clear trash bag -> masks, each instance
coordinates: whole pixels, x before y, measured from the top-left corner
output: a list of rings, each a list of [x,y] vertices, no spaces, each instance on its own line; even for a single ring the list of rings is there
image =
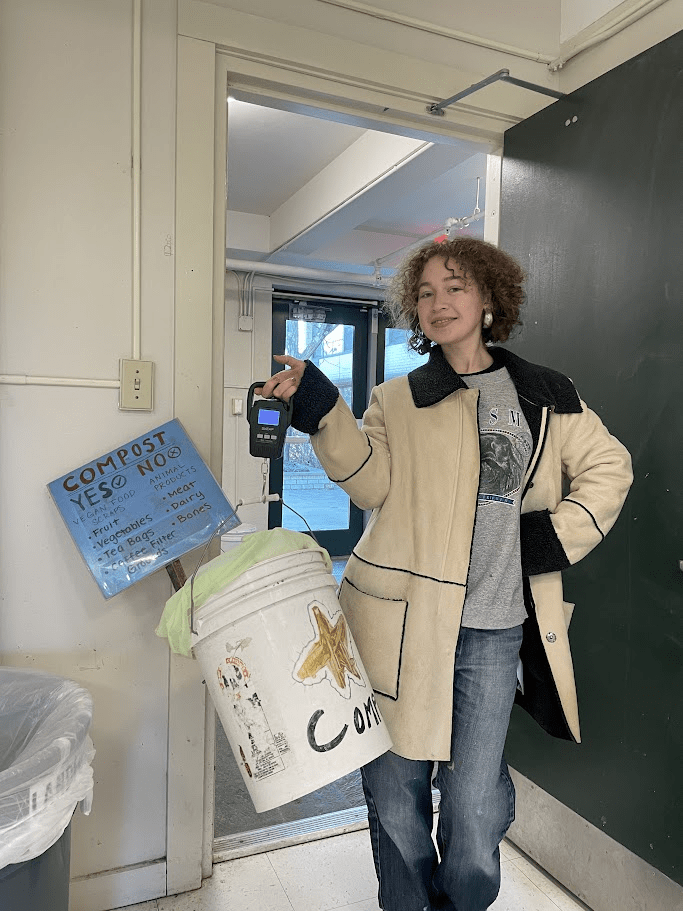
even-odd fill
[[[94,772],[90,764],[95,753],[89,732],[92,716],[92,699],[89,693],[72,681],[56,676],[27,669],[0,667],[0,870],[8,865],[22,863],[41,855],[59,839],[67,827],[78,804],[86,815],[91,811]]]

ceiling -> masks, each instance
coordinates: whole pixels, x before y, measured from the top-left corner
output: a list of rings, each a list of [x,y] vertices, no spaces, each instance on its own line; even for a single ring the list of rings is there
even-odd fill
[[[487,151],[485,144],[454,140],[438,144],[324,119],[326,112],[311,116],[230,99],[228,119],[228,259],[234,259],[357,274],[390,274],[402,256],[399,251],[444,231],[448,221],[474,215],[476,205],[484,213]],[[482,236],[483,214],[468,224],[451,228]]]

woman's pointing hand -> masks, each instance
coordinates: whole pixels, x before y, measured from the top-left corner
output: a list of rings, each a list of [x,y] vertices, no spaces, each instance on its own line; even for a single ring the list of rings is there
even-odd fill
[[[261,387],[255,387],[255,393],[265,398],[275,397],[283,401],[288,402],[298,389],[306,366],[305,361],[286,355],[275,355],[273,359],[289,368],[275,374]]]

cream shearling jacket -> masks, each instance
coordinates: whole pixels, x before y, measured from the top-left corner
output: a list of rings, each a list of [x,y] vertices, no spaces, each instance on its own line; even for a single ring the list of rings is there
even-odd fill
[[[427,364],[375,388],[361,428],[335,386],[309,361],[294,399],[293,426],[311,434],[312,445],[329,478],[341,486],[360,508],[374,511],[348,562],[340,588],[340,601],[398,754],[411,759],[449,760],[450,750],[454,658],[466,590],[480,471],[478,396],[449,365],[440,348],[433,347]],[[580,741],[579,718],[568,630],[572,607],[563,600],[561,571],[580,560],[602,540],[617,519],[632,480],[630,455],[579,398],[571,381],[560,373],[532,364],[502,348],[490,348],[495,363],[507,367],[532,434],[532,454],[524,481],[520,528],[526,613],[521,655],[525,693],[517,692],[517,701],[552,735]],[[569,490],[563,497],[563,477],[569,481]]]

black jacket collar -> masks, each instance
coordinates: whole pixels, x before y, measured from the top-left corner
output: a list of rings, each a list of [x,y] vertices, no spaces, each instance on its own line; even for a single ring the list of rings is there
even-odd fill
[[[548,368],[530,363],[505,348],[493,347],[488,349],[496,365],[506,367],[519,395],[539,406],[548,406],[559,413],[580,413],[582,409],[578,396],[571,380],[562,374]],[[456,391],[467,388],[466,382],[449,364],[439,346],[432,346],[429,355],[429,361],[409,373],[408,380],[415,405],[419,408],[434,405]]]

